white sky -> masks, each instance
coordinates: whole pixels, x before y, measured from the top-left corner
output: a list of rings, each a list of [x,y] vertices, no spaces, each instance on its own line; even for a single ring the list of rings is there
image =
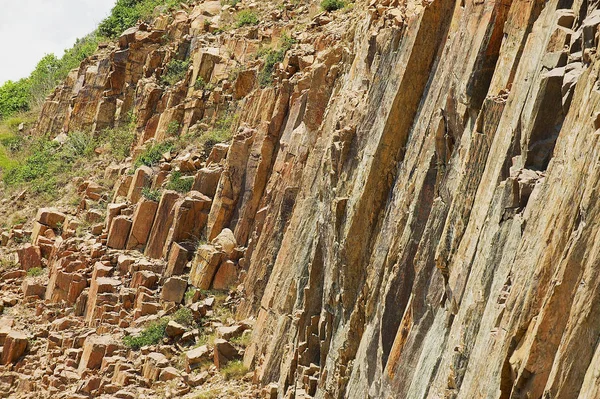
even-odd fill
[[[76,39],[84,36],[94,30],[99,22],[107,16],[116,0],[0,0],[0,85],[9,80],[16,80],[28,76],[33,70],[38,62],[45,54],[53,53],[58,57],[62,56],[64,50],[72,46]]]

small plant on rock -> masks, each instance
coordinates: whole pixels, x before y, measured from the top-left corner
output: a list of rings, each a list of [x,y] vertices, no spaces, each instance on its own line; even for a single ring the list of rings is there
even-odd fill
[[[189,308],[185,307],[182,307],[176,311],[172,316],[172,320],[180,324],[187,326],[193,326],[195,322],[194,319],[192,312]]]
[[[136,169],[140,166],[144,165],[149,166],[154,166],[158,164],[162,158],[164,153],[169,151],[174,147],[173,143],[169,142],[163,142],[161,143],[156,143],[150,146],[143,152],[139,155],[134,164],[134,169]]]
[[[27,276],[31,277],[35,277],[39,276],[43,274],[43,269],[39,267],[35,267],[30,269],[27,271]]]
[[[133,336],[125,336],[123,339],[123,343],[128,347],[135,350],[139,350],[141,347],[145,346],[158,344],[161,341],[165,334],[166,326],[168,323],[168,319],[164,318],[160,320],[152,323],[147,326],[139,335]]]
[[[182,178],[182,174],[178,171],[174,171],[171,175],[170,181],[167,183],[166,188],[168,190],[174,190],[181,193],[185,193],[190,191],[192,187],[193,183],[193,179],[186,179]]]
[[[169,124],[166,131],[166,134],[171,137],[177,136],[179,132],[181,126],[179,122],[175,121],[173,121],[169,123]]]
[[[321,8],[324,10],[329,12],[337,10],[342,8],[346,5],[345,1],[341,0],[323,0],[321,3]]]
[[[197,90],[202,90],[206,88],[207,84],[202,77],[203,76],[199,76],[196,81],[194,85],[194,88]]]
[[[259,21],[257,14],[253,11],[249,10],[243,10],[238,13],[236,17],[236,27],[241,28],[239,27],[256,25],[260,22]]]
[[[189,61],[172,60],[168,63],[166,72],[161,78],[162,83],[170,86],[175,84],[185,78],[188,70],[189,65]]]
[[[150,201],[159,202],[161,198],[161,191],[159,190],[154,190],[150,188],[146,187],[145,186],[142,190],[142,196]]]

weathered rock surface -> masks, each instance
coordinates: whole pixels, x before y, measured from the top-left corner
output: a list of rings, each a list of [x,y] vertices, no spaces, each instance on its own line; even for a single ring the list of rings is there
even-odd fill
[[[360,0],[342,11],[320,12],[307,2],[275,4],[202,2],[127,30],[119,39],[82,63],[45,102],[35,130],[52,134],[90,129],[101,135],[105,128],[119,125],[130,112],[136,116],[134,158],[153,143],[212,134],[224,117],[232,118],[230,143],[180,143],[153,165],[134,168],[130,159],[106,171],[117,178],[113,193],[104,193],[98,183],[84,182],[81,192],[86,221],[100,224],[84,237],[75,236],[71,218],[83,214],[43,207],[31,224],[2,233],[2,246],[31,237],[31,244],[13,245],[20,268],[0,273],[1,309],[23,305],[49,323],[35,335],[44,341],[45,370],[35,374],[33,365],[41,362],[0,324],[3,355],[28,378],[3,373],[0,384],[14,392],[39,386],[49,395],[73,386],[72,395],[135,397],[127,386],[150,387],[167,382],[177,387],[170,397],[183,397],[191,389],[211,382],[209,376],[189,373],[210,363],[219,369],[241,357],[268,398],[599,398],[600,312],[597,187],[599,182],[600,66],[596,53],[599,40],[600,12],[593,3],[503,1],[476,2]],[[115,344],[107,337],[139,334],[144,327],[172,314],[184,307],[202,330],[169,319],[158,342],[135,351]],[[293,42],[268,77],[263,75],[265,47],[279,48],[282,32],[292,32]],[[185,76],[171,86],[161,83],[170,60],[190,60]],[[258,26],[234,28],[236,11],[249,7],[262,14]],[[215,297],[204,298],[209,289],[228,290],[221,302],[237,310],[216,320]],[[47,265],[47,287],[26,277],[26,270]],[[166,190],[177,172],[191,189]],[[161,191],[159,203],[141,196],[143,188]],[[104,214],[89,204],[111,198]],[[253,332],[233,320],[253,318]],[[207,346],[205,332],[219,337]]]

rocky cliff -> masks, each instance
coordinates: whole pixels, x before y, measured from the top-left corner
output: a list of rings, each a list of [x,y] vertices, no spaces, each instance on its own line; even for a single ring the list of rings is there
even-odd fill
[[[31,278],[14,271],[2,277],[6,298],[37,304],[38,313],[54,326],[63,306],[68,307],[80,341],[51,340],[57,333],[36,333],[49,344],[32,355],[10,342],[23,342],[11,328],[4,334],[5,389],[14,395],[49,395],[54,387],[73,387],[70,396],[112,394],[131,379],[152,387],[162,374],[151,367],[165,366],[180,349],[135,363],[131,350],[99,340],[117,339],[148,317],[172,313],[180,302],[204,318],[208,304],[182,298],[188,284],[203,290],[236,287],[228,299],[242,323],[226,328],[253,329],[242,357],[255,385],[269,398],[600,398],[599,313],[600,294],[597,189],[599,183],[600,65],[597,59],[600,19],[598,3],[574,1],[421,1],[374,0],[333,12],[319,12],[315,2],[222,5],[217,1],[202,2],[126,31],[116,43],[105,44],[68,77],[46,102],[34,130],[58,136],[85,129],[100,134],[135,117],[134,159],[108,167],[104,176],[118,179],[112,192],[89,180],[79,186],[82,201],[76,211],[40,210],[29,233],[32,243],[18,250],[21,269],[40,264],[50,270],[38,293],[25,292]],[[63,369],[88,378],[84,390],[67,377],[54,384],[53,368],[39,384],[30,358],[48,362],[54,358]],[[235,134],[229,143],[193,147],[190,136],[216,128],[227,117]],[[168,149],[156,166],[134,165],[135,154],[175,136],[185,144]],[[191,192],[163,190],[157,200],[141,195],[143,189],[160,189],[176,170],[190,181]],[[263,16],[259,25],[226,30],[237,8],[254,8]],[[174,61],[189,62],[184,78],[169,87],[160,83]],[[115,351],[132,363],[125,376],[106,359]],[[268,70],[264,49],[269,46],[285,55]],[[82,219],[97,223],[84,238],[73,233]],[[109,383],[95,376],[93,368],[115,373]],[[228,351],[215,344],[216,367]],[[106,214],[92,208],[97,201],[107,201]]]

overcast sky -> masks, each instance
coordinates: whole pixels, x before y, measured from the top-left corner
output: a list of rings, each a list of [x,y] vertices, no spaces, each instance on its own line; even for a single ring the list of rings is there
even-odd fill
[[[52,53],[60,57],[65,49],[71,47],[76,39],[84,36],[94,30],[99,22],[106,17],[116,0],[0,0],[0,86],[7,80],[16,80],[28,76],[33,70],[38,62],[45,54]]]

